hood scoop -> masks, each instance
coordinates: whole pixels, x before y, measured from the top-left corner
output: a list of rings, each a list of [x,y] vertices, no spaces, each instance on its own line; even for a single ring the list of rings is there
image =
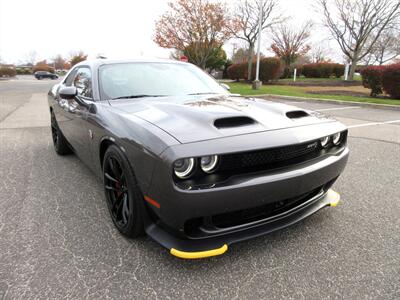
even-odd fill
[[[256,124],[256,122],[254,119],[244,116],[237,116],[235,117],[231,117],[221,118],[214,121],[214,126],[219,129],[233,128],[238,127],[246,126]]]
[[[286,112],[286,116],[291,119],[297,119],[305,117],[309,117],[310,116],[306,111],[300,110],[296,110],[292,111]]]

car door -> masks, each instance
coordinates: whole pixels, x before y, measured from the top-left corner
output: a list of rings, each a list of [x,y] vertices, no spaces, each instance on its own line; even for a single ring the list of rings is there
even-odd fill
[[[87,127],[87,122],[88,108],[93,101],[92,90],[92,76],[91,69],[87,66],[80,66],[74,70],[63,84],[65,86],[76,86],[77,94],[74,99],[59,99],[59,104],[61,108],[62,122],[59,122],[61,130],[75,151],[83,160],[90,159],[90,151],[89,147],[90,139]]]

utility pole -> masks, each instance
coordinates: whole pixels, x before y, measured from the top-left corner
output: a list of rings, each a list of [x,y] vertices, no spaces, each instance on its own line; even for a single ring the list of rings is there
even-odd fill
[[[260,0],[259,3],[259,13],[258,36],[257,56],[256,71],[256,77],[254,81],[253,80],[252,88],[255,89],[260,89],[262,83],[259,79],[260,56],[261,39],[262,27],[262,19],[263,15],[262,4],[262,0]]]

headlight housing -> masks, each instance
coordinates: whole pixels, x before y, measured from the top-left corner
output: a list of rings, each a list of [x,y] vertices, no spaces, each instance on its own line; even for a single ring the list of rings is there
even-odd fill
[[[190,177],[192,174],[194,170],[195,166],[195,159],[193,158],[183,158],[185,159],[180,159],[174,162],[174,172],[177,177],[181,179],[185,179]]]
[[[333,144],[337,146],[338,145],[340,144],[341,140],[341,134],[340,132],[338,133],[334,133],[336,134],[332,135],[332,140]]]
[[[325,136],[327,137],[324,137],[320,139],[320,143],[323,148],[326,148],[329,144],[330,137],[329,136]]]
[[[201,169],[206,173],[212,173],[216,169],[219,159],[217,155],[212,155],[214,156],[207,156],[201,157],[200,161]]]

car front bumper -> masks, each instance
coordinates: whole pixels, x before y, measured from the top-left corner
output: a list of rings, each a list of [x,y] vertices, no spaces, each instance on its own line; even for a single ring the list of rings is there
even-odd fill
[[[327,206],[334,206],[338,201],[338,195],[329,188],[343,171],[348,159],[349,151],[347,147],[336,154],[318,158],[287,168],[265,173],[249,174],[242,178],[237,178],[225,186],[201,190],[183,190],[171,183],[167,185],[157,184],[157,180],[152,184],[164,188],[153,191],[150,197],[156,195],[154,199],[161,200],[157,209],[153,209],[155,218],[150,218],[145,227],[148,235],[165,247],[170,250],[173,255],[184,258],[193,258],[206,257],[221,254],[226,251],[229,244],[259,236],[286,227],[299,221]],[[257,208],[267,204],[276,202],[309,193],[316,190],[318,191],[297,206],[272,217],[264,218],[252,223],[248,223],[198,236],[187,234],[185,224],[194,218],[200,218],[252,208]],[[163,175],[157,178],[162,181]]]
[[[321,209],[328,206],[336,207],[340,200],[340,195],[331,189],[328,191],[311,199],[294,209],[276,216],[264,222],[261,222],[252,226],[248,226],[244,229],[239,231],[203,239],[194,240],[184,239],[170,233],[155,223],[151,223],[146,228],[146,233],[156,241],[169,250],[171,254],[177,257],[185,259],[193,259],[204,258],[223,254],[228,250],[228,246],[234,243],[246,240],[267,234],[286,227],[300,221]]]

